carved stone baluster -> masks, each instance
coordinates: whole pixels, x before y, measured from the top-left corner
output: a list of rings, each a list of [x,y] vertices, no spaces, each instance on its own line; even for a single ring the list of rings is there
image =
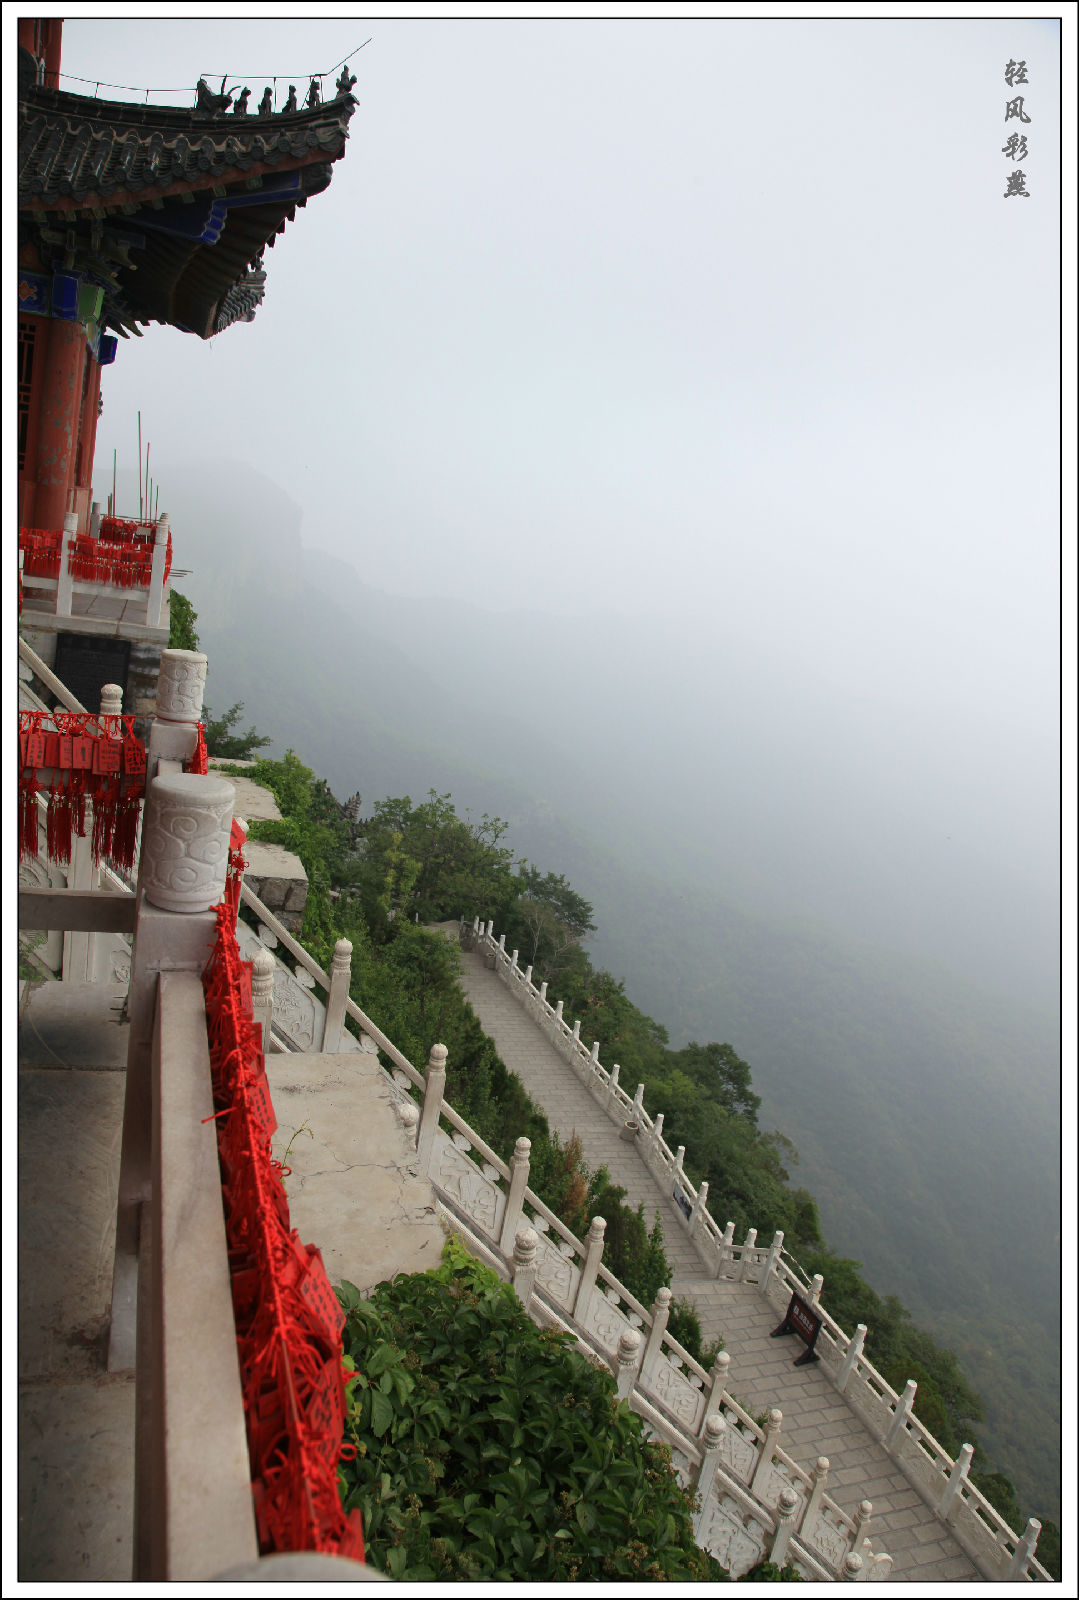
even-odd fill
[[[264,1053],[268,1053],[270,1049],[274,983],[276,963],[270,951],[262,947],[255,955],[252,962],[252,1019],[261,1029],[261,1047]]]
[[[662,1339],[668,1325],[672,1293],[670,1287],[661,1287],[657,1293],[655,1301],[651,1309],[651,1323],[640,1370],[640,1379],[642,1387],[650,1383],[657,1362],[660,1358]]]
[[[417,1141],[418,1164],[421,1176],[429,1176],[445,1089],[447,1049],[443,1044],[434,1044],[430,1052],[425,1081],[422,1112]]]
[[[762,1291],[766,1290],[781,1258],[785,1233],[779,1229],[775,1234],[765,1264],[759,1287]]]
[[[719,1412],[724,1401],[727,1397],[727,1387],[731,1357],[728,1351],[720,1350],[717,1355],[710,1374],[710,1383],[705,1405],[705,1412],[702,1424],[702,1438],[704,1424],[711,1415]]]
[[[616,1354],[611,1362],[616,1379],[616,1392],[618,1399],[629,1401],[633,1390],[637,1374],[637,1365],[642,1341],[640,1332],[634,1328],[627,1328],[620,1334]]]
[[[574,1307],[574,1318],[581,1326],[587,1326],[588,1316],[595,1288],[596,1279],[603,1251],[606,1222],[602,1217],[596,1217],[592,1221],[586,1241],[586,1253],[582,1265]]]
[[[777,1524],[768,1558],[776,1565],[782,1567],[786,1561],[787,1552],[793,1531],[795,1510],[798,1497],[795,1490],[788,1485],[780,1491],[777,1513]]]
[[[841,1392],[845,1390],[851,1375],[855,1370],[863,1352],[865,1339],[867,1334],[867,1325],[858,1323],[854,1335],[849,1342],[840,1371],[836,1379],[836,1388]]]
[[[915,1380],[909,1379],[896,1407],[891,1423],[882,1442],[888,1454],[894,1454],[905,1433],[906,1424],[912,1411],[918,1385]]]
[[[974,1449],[971,1444],[963,1444],[943,1489],[938,1509],[943,1520],[948,1521],[956,1498],[967,1479]],[[859,1325],[860,1329],[864,1330],[863,1325]]]
[[[1036,1518],[1030,1518],[1023,1534],[1018,1543],[1008,1570],[1005,1581],[1012,1582],[1020,1582],[1024,1579],[1029,1563],[1033,1559],[1042,1524]]]
[[[709,1505],[716,1473],[728,1428],[726,1420],[718,1414],[712,1414],[706,1417],[701,1436],[703,1447],[702,1459],[694,1474],[693,1487],[700,1500],[700,1509],[694,1514],[693,1529],[695,1539],[700,1542],[709,1510]]]
[[[757,1460],[750,1483],[751,1487],[755,1489],[759,1481],[766,1479],[782,1427],[782,1412],[777,1408],[772,1408],[769,1412],[763,1440],[760,1446]]]
[[[525,1227],[518,1232],[515,1239],[513,1251],[513,1289],[522,1304],[527,1310],[533,1291],[537,1270],[538,1246],[538,1236],[535,1230],[530,1227]]]
[[[510,1178],[500,1239],[500,1246],[504,1254],[509,1255],[513,1248],[513,1242],[517,1237],[529,1171],[531,1141],[524,1136],[516,1140],[514,1153],[510,1163]]]
[[[350,985],[351,960],[353,945],[346,939],[339,939],[335,945],[330,974],[330,985],[326,1003],[322,1049],[326,1054],[339,1051],[345,1032],[344,1027],[345,1007]]]

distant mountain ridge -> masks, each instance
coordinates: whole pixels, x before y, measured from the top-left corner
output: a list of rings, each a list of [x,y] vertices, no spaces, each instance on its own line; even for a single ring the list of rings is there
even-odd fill
[[[729,1040],[752,1065],[763,1117],[793,1138],[803,1158],[794,1176],[817,1196],[829,1243],[859,1259],[880,1293],[895,1292],[957,1349],[992,1410],[983,1434],[1028,1502],[1055,1507],[1054,1428],[1059,1429],[1059,1149],[1053,1022],[902,952],[844,938],[796,910],[780,917],[781,885],[762,890],[762,911],[749,910],[760,871],[751,860],[729,865],[738,892],[726,894],[723,833],[734,830],[748,852],[757,823],[733,805],[711,841],[694,836],[698,871],[686,846],[692,811],[679,796],[676,737],[636,751],[637,781],[616,789],[603,773],[626,756],[632,730],[581,682],[572,716],[574,639],[590,624],[550,618],[544,655],[542,628],[439,603],[379,595],[340,560],[300,545],[301,511],[254,473],[200,464],[189,476],[192,503],[172,495],[177,565],[194,569],[178,586],[192,599],[211,668],[206,697],[216,713],[242,698],[246,717],[326,778],[340,798],[360,789],[364,811],[385,794],[450,791],[459,806],[510,820],[509,844],[544,868],[563,872],[597,909],[593,957],[624,978],[633,999],[667,1026],[676,1045],[691,1037]],[[777,838],[785,823],[762,772],[760,787]],[[647,670],[632,676],[632,693],[647,695]],[[1026,1393],[1037,1402],[1031,1417],[1021,1418]],[[656,641],[640,638],[641,659]]]

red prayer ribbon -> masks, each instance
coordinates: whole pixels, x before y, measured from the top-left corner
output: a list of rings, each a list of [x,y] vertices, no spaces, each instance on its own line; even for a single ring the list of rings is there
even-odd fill
[[[217,941],[203,977],[232,1289],[258,1534],[261,1552],[315,1550],[363,1561],[364,1547],[359,1511],[344,1515],[337,1490],[336,1463],[341,1451],[345,1409],[341,1338],[344,1316],[330,1286],[318,1249],[303,1245],[290,1225],[287,1198],[271,1157],[271,1136],[276,1125],[257,1030],[250,1013],[250,964],[240,960],[231,907],[219,906]]]

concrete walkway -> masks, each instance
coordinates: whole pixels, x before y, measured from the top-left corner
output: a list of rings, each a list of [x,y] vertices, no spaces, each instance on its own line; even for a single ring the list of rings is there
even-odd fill
[[[25,1582],[121,1585],[131,1577],[134,1458],[134,1375],[105,1370],[128,1029],[118,1021],[122,995],[100,985],[47,982],[31,992],[19,1025],[18,1120],[18,1579]]]
[[[894,1558],[892,1581],[944,1582],[981,1581],[972,1563],[844,1401],[820,1367],[795,1368],[789,1342],[769,1339],[777,1314],[754,1287],[708,1278],[682,1227],[676,1210],[632,1148],[624,1143],[570,1067],[479,954],[462,952],[464,992],[507,1067],[517,1075],[563,1139],[577,1133],[588,1165],[605,1165],[634,1207],[643,1201],[649,1226],[658,1211],[673,1275],[672,1292],[695,1302],[706,1344],[721,1335],[731,1360],[728,1388],[751,1415],[776,1406],[783,1412],[782,1447],[807,1470],[821,1454],[830,1460],[828,1492],[850,1513],[863,1498],[873,1501],[872,1540]]]

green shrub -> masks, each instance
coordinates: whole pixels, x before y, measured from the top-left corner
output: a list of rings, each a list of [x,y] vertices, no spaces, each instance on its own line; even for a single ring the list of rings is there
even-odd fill
[[[616,1400],[613,1377],[587,1363],[566,1335],[534,1326],[509,1286],[450,1239],[440,1269],[383,1283],[367,1301],[348,1283],[338,1291],[347,1316],[344,1340],[346,1366],[354,1367],[344,1439],[357,1453],[340,1467],[339,1484],[345,1509],[361,1508],[368,1559],[395,1579],[410,1581],[480,1581],[721,1580],[727,1575],[692,1539],[691,1503],[673,1473],[668,1452],[644,1438],[640,1420]]]

